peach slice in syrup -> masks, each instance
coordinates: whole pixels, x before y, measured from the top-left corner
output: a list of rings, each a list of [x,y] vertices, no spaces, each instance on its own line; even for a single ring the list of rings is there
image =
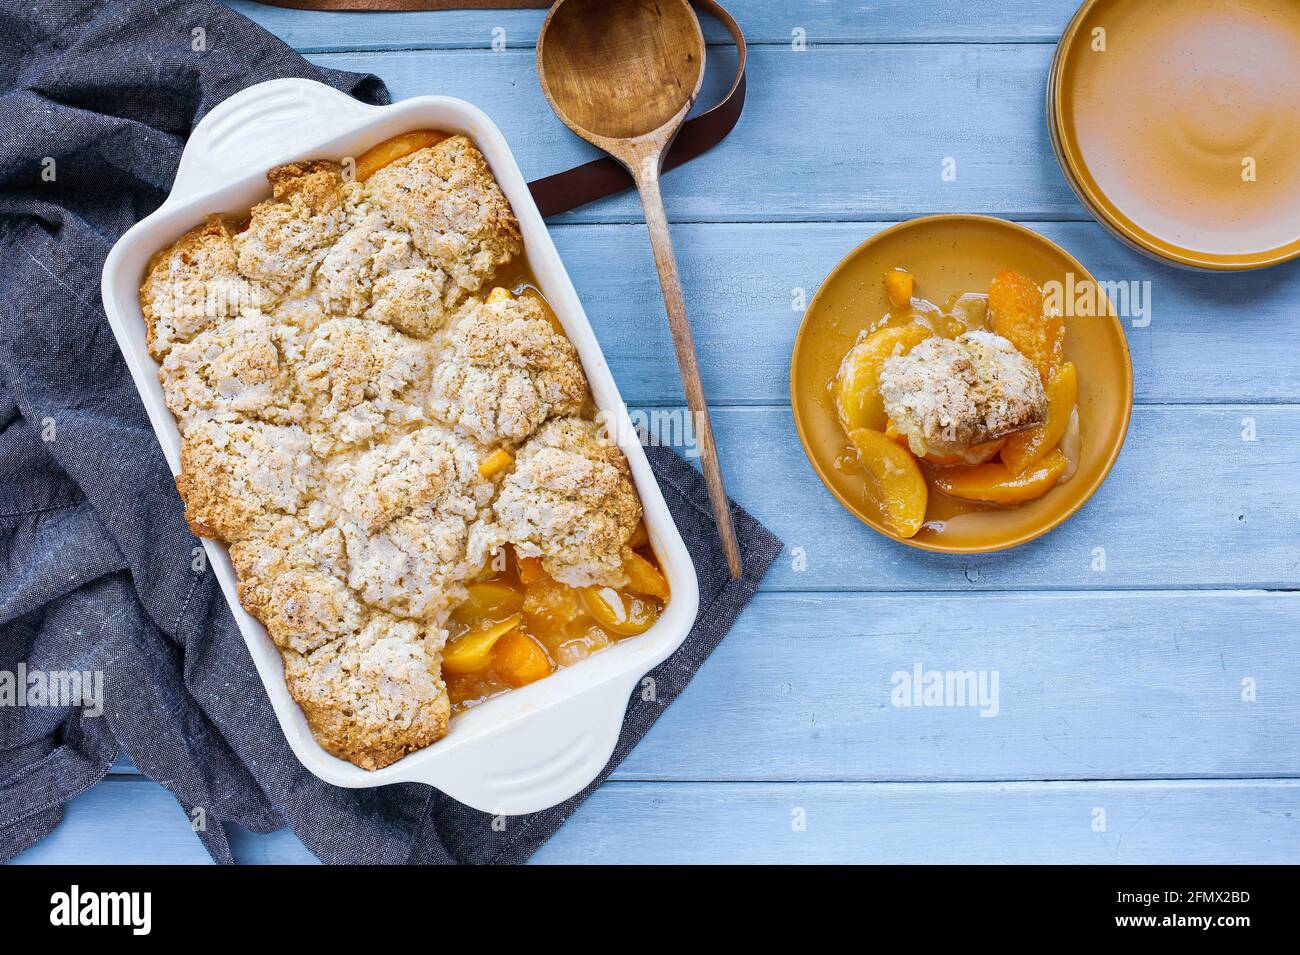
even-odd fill
[[[910,538],[918,532],[924,522],[928,498],[928,491],[924,475],[912,453],[880,431],[860,427],[850,432],[849,436],[857,451],[860,462],[870,477],[875,493],[874,498],[886,526],[894,533],[903,538]]]
[[[1047,388],[1048,408],[1047,420],[1043,425],[1013,434],[1009,437],[1001,452],[1002,461],[1013,474],[1019,474],[1046,454],[1060,442],[1073,413],[1077,398],[1077,373],[1073,363],[1067,362],[1058,369]]]
[[[1018,505],[1041,497],[1056,485],[1069,466],[1069,461],[1060,451],[1054,449],[1039,462],[1020,474],[1014,474],[1000,460],[969,467],[938,468],[932,472],[932,479],[936,488],[945,494],[965,500],[1008,506]]]
[[[994,331],[1008,340],[1038,368],[1043,383],[1049,383],[1062,360],[1065,331],[1062,315],[1046,313],[1043,291],[1030,279],[1015,270],[1004,269],[995,276],[990,286],[988,302],[989,319]]]
[[[421,130],[401,134],[380,142],[356,159],[355,175],[358,182],[363,182],[380,169],[421,149],[435,145],[449,138],[449,133],[432,130]]]
[[[931,329],[919,323],[913,322],[906,325],[884,327],[857,343],[844,358],[837,375],[836,392],[838,410],[846,431],[864,427],[880,431],[886,426],[886,417],[879,387],[881,370],[886,359],[896,354],[902,355],[933,334]]]

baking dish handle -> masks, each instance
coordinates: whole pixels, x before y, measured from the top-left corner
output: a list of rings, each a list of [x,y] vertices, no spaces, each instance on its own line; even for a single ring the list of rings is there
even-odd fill
[[[324,84],[297,78],[287,78],[257,84],[238,92],[217,105],[194,128],[182,155],[175,181],[166,204],[175,204],[218,189],[254,169],[267,169],[339,134],[340,118],[364,119],[378,109]]]
[[[410,780],[428,783],[469,806],[494,815],[511,816],[544,810],[567,800],[593,783],[610,760],[619,739],[629,696],[642,678],[612,680],[505,723],[463,751],[453,750],[442,754],[433,773],[412,772]]]

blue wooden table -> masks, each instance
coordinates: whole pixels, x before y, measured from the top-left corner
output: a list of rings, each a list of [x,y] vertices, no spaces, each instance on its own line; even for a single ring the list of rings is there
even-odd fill
[[[1043,107],[1048,62],[1076,0],[878,0],[874,2],[730,0],[752,44],[749,101],[739,128],[717,150],[666,177],[665,194],[731,492],[786,540],[788,548],[732,634],[636,751],[539,854],[536,861],[1279,862],[1300,860],[1300,351],[1300,267],[1211,277],[1159,266],[1125,249],[1088,218],[1065,184],[1051,155]],[[893,221],[936,211],[984,212],[1024,221],[1064,245],[1102,280],[1152,282],[1151,323],[1128,329],[1137,399],[1126,447],[1108,482],[1078,516],[1047,537],[1002,555],[958,557],[918,553],[880,538],[842,510],[816,480],[793,432],[787,394],[789,353],[804,302],[833,265],[859,241]],[[322,65],[378,73],[398,98],[427,93],[457,94],[483,107],[501,126],[529,178],[565,168],[593,153],[551,116],[534,75],[537,10],[394,14],[312,14],[231,3]],[[626,195],[558,218],[552,228],[628,403],[645,407],[681,405],[679,383],[646,234],[635,199]],[[206,862],[182,810],[165,790],[124,766],[72,803],[54,834],[19,858],[24,862]],[[893,706],[894,676],[921,669],[997,673],[998,708]],[[232,832],[236,856],[246,862],[312,861],[288,831],[265,836]],[[712,25],[707,100],[729,79],[735,51]],[[949,157],[957,178],[940,176]]]

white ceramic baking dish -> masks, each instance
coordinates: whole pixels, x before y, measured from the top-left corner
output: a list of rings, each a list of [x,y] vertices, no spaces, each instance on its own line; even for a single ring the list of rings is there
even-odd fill
[[[483,152],[519,220],[528,257],[538,282],[580,354],[597,406],[606,413],[633,471],[651,540],[672,588],[672,599],[654,627],[532,685],[507,693],[454,718],[444,740],[371,773],[331,755],[319,746],[285,685],[280,655],[260,624],[240,606],[227,550],[219,541],[204,539],[204,546],[293,752],[310,771],[328,782],[344,787],[369,787],[411,781],[429,784],[476,809],[499,814],[519,814],[548,808],[581,791],[606,764],[618,740],[629,696],[646,672],[669,656],[684,640],[696,616],[699,597],[694,567],[654,478],[587,317],[501,131],[483,112],[462,100],[438,96],[415,97],[390,106],[367,106],[325,85],[297,78],[256,84],[221,103],[199,123],[185,148],[171,193],[159,209],[128,231],[108,254],[102,277],[102,293],[107,315],[173,474],[179,470],[179,433],[161,393],[157,364],[148,354],[138,292],[149,257],[215,212],[241,216],[269,193],[264,174],[271,166],[298,159],[355,157],[374,144],[405,131],[431,128],[467,134]]]

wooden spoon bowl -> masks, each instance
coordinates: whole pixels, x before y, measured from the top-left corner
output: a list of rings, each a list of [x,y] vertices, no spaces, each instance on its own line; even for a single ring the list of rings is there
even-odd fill
[[[662,129],[691,107],[703,81],[705,46],[697,19],[687,3],[641,0],[565,0],[554,8],[543,28],[538,47],[538,67],[544,91],[562,120],[580,136],[619,140],[636,138]]]

